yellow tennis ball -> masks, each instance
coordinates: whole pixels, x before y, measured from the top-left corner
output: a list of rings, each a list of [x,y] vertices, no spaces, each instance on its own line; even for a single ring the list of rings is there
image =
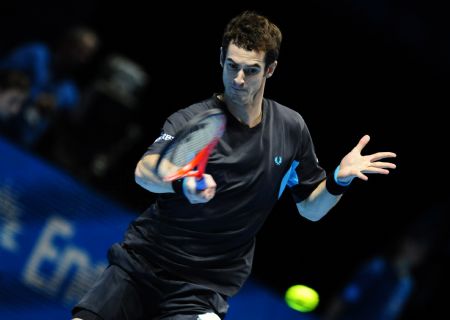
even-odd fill
[[[309,312],[314,310],[317,306],[319,302],[319,296],[317,292],[313,289],[309,287],[302,285],[294,285],[289,288],[286,292],[285,296],[285,300],[289,307],[295,310],[302,312]]]

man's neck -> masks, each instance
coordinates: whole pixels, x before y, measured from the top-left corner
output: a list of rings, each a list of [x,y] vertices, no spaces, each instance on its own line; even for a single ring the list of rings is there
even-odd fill
[[[262,96],[255,99],[252,103],[246,104],[235,104],[232,100],[227,98],[226,96],[222,96],[223,100],[231,114],[240,122],[246,125],[250,128],[257,126],[261,122],[262,118],[263,109],[262,108],[262,100],[263,102]]]

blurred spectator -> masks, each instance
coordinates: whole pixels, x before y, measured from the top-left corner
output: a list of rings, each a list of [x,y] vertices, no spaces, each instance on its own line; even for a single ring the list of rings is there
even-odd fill
[[[388,320],[401,319],[413,295],[418,292],[430,290],[429,283],[424,287],[418,277],[419,272],[425,268],[429,268],[431,259],[438,251],[439,245],[445,237],[448,237],[446,212],[442,207],[437,207],[424,213],[410,226],[393,247],[393,252],[382,255],[376,256],[359,266],[354,276],[342,292],[333,298],[323,314],[322,320]]]
[[[30,94],[29,98],[20,114],[21,120],[17,127],[20,131],[18,139],[24,146],[32,147],[45,131],[54,115],[64,110],[70,110],[79,104],[79,89],[75,79],[75,74],[92,59],[98,48],[98,38],[95,32],[85,27],[74,27],[66,31],[54,49],[48,45],[40,42],[26,43],[14,49],[2,59],[0,59],[0,69],[16,70],[25,73],[30,80]]]
[[[121,173],[125,162],[124,157],[128,156],[142,135],[142,120],[139,116],[142,95],[149,82],[149,76],[143,68],[129,58],[113,53],[104,60],[99,71],[86,87],[80,106],[66,122],[59,122],[54,129],[56,133],[52,135],[51,150],[44,151],[51,159],[77,176],[91,182],[95,180],[104,180],[118,174],[111,174],[112,170],[119,169]],[[133,166],[135,159],[140,156],[133,155]]]
[[[15,134],[15,119],[21,110],[26,99],[29,93],[29,80],[27,76],[21,72],[8,70],[0,70],[0,132],[10,138],[14,138]]]

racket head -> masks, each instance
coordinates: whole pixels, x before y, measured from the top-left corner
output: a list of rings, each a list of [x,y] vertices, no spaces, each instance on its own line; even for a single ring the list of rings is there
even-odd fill
[[[171,181],[189,176],[201,178],[203,174],[210,154],[220,139],[224,132],[226,123],[226,117],[222,109],[214,108],[201,113],[195,116],[180,130],[175,134],[175,138],[168,143],[162,150],[154,169],[156,175],[163,181]]]

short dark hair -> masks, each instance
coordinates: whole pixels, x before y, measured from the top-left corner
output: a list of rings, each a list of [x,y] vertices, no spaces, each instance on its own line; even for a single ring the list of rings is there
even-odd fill
[[[245,11],[234,18],[226,25],[222,40],[222,51],[223,59],[225,59],[229,45],[232,42],[239,47],[249,50],[262,51],[266,53],[265,58],[266,68],[278,58],[282,39],[282,34],[279,28],[266,17],[252,11]]]

